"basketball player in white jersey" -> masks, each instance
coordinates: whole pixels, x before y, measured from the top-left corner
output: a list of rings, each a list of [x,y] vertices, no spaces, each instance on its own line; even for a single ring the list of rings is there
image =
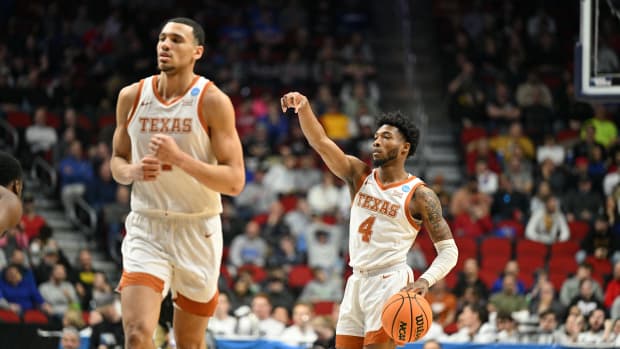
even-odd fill
[[[352,198],[349,245],[350,264],[354,272],[347,282],[336,329],[336,349],[382,348],[395,348],[395,343],[381,327],[381,310],[386,300],[392,295],[403,289],[411,290],[422,295],[438,280],[444,277],[457,264],[458,252],[449,227],[443,217],[438,197],[422,180],[406,172],[404,164],[407,158],[415,153],[420,133],[412,122],[400,113],[386,114],[379,118],[373,146],[373,169],[358,158],[346,154],[328,137],[314,114],[306,97],[296,92],[285,94],[281,99],[282,109],[293,108],[298,115],[302,131],[312,147],[318,152],[331,171],[348,184]],[[439,253],[428,269],[414,282],[411,268],[406,264],[406,257],[422,224],[426,227]]]
[[[9,229],[14,227],[20,222],[22,215],[22,203],[20,199],[23,186],[22,177],[23,177],[21,165],[18,160],[8,153],[0,150],[0,237],[4,236],[5,232]]]
[[[204,348],[208,318],[213,315],[218,296],[217,283],[222,252],[222,237],[220,215],[222,210],[220,194],[237,195],[244,186],[245,176],[241,144],[235,128],[234,110],[229,98],[208,80],[194,74],[194,64],[203,55],[205,34],[201,26],[191,19],[177,18],[167,21],[160,32],[157,47],[157,61],[160,74],[149,77],[120,90],[117,108],[117,123],[113,141],[113,155],[111,166],[114,177],[121,184],[132,184],[131,212],[126,221],[127,234],[123,242],[123,272],[118,288],[121,294],[122,316],[126,340],[125,347],[130,349],[155,348],[152,339],[158,320],[162,298],[171,289],[175,305],[173,323],[174,333],[178,348]]]

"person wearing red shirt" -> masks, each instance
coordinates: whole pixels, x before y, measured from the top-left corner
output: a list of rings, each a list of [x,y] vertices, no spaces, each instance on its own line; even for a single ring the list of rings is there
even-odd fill
[[[35,212],[34,205],[34,200],[33,195],[25,194],[23,198],[23,215],[21,219],[21,225],[25,233],[28,238],[28,241],[32,241],[36,237],[38,237],[40,230],[46,223],[45,219],[40,215]]]

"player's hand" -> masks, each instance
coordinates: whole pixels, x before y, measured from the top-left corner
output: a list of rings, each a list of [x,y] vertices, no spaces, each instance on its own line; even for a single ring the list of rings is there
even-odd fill
[[[283,113],[289,108],[293,108],[296,113],[305,108],[309,106],[308,98],[302,94],[298,92],[290,92],[286,94],[281,98],[281,106]]]
[[[180,157],[181,151],[176,142],[171,136],[163,134],[156,134],[151,137],[149,144],[149,148],[152,153],[158,159],[163,163],[171,164],[173,165],[177,164]]]
[[[134,167],[134,172],[131,177],[138,181],[152,181],[156,180],[160,173],[161,169],[161,164],[160,160],[150,155],[148,155],[142,158],[141,162]]]
[[[429,284],[427,280],[421,278],[412,283],[407,284],[402,290],[403,291],[411,291],[418,294],[422,296],[425,296],[428,291],[429,287]]]

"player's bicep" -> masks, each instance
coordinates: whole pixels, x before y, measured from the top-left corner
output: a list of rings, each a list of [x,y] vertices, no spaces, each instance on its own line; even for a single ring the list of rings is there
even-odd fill
[[[6,230],[16,226],[19,222],[22,216],[22,207],[21,200],[13,193],[5,188],[0,188],[0,235]]]
[[[425,186],[420,186],[416,191],[410,206],[411,213],[414,217],[417,216],[421,218],[433,242],[437,243],[437,242],[454,238],[453,237],[449,227],[443,216],[442,207],[439,199],[433,190]]]
[[[206,114],[207,123],[211,140],[211,147],[216,158],[219,164],[227,165],[243,171],[243,154],[241,142],[235,126],[235,119],[234,108],[229,98],[222,93],[215,92],[217,94],[206,97],[211,101],[209,110]],[[201,105],[204,109],[205,104]]]
[[[122,89],[119,93],[116,110],[116,125],[113,137],[113,154],[124,158],[130,161],[131,145],[129,135],[127,131],[127,125],[130,114],[136,106],[134,105],[139,96],[138,93],[139,84],[133,84]]]

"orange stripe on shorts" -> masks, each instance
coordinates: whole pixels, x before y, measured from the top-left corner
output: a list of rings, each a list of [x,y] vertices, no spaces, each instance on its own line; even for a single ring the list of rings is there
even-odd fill
[[[219,293],[217,290],[215,294],[209,301],[205,303],[199,302],[194,301],[186,297],[179,293],[177,293],[177,298],[174,299],[175,304],[181,309],[186,312],[196,315],[206,317],[211,317],[214,313],[216,306],[218,302]]]
[[[152,288],[156,292],[161,294],[163,290],[164,286],[164,281],[150,274],[145,273],[141,272],[127,272],[123,270],[121,278],[118,287],[118,291],[121,291],[124,287],[129,286],[144,286]]]

